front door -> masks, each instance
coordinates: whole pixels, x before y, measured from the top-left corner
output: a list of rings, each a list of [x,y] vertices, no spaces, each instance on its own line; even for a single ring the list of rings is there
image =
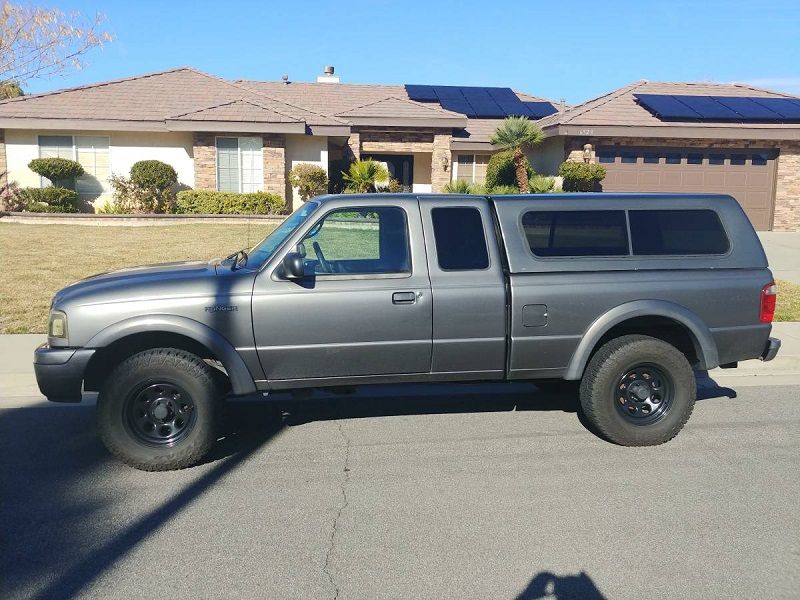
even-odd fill
[[[305,277],[298,281],[281,280],[274,269],[267,269],[257,278],[253,298],[253,323],[258,354],[268,380],[276,387],[294,380],[317,380],[346,377],[380,376],[430,372],[432,341],[432,298],[426,265],[418,201],[414,199],[387,199],[370,198],[369,205],[347,206],[344,200],[337,201],[302,233],[298,246],[305,254]]]
[[[414,159],[413,155],[374,154],[361,157],[364,159],[371,159],[385,164],[389,172],[391,179],[395,180],[401,184],[404,192],[411,192],[413,187],[413,165]]]

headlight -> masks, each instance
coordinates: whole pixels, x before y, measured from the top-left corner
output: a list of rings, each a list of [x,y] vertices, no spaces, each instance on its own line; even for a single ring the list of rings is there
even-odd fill
[[[65,313],[61,311],[51,311],[49,319],[48,333],[49,337],[58,338],[67,338],[67,317]]]

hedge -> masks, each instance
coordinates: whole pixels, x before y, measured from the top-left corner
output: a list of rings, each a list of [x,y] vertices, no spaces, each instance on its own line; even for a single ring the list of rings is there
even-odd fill
[[[281,213],[285,206],[284,200],[278,196],[264,192],[242,193],[196,190],[184,190],[177,193],[176,212],[180,214],[272,214]]]
[[[21,188],[16,191],[15,195],[23,209],[29,212],[49,212],[72,213],[78,212],[77,204],[79,196],[77,192],[65,188],[52,186],[53,187],[35,188]]]

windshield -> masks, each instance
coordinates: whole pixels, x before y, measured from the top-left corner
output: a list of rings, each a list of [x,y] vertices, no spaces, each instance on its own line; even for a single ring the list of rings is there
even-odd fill
[[[275,251],[297,228],[303,224],[306,220],[316,209],[320,203],[310,201],[305,203],[280,224],[277,228],[258,244],[248,253],[247,268],[258,269],[272,256]]]

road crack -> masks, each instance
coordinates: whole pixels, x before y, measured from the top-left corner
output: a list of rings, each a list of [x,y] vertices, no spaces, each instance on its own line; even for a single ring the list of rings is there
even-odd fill
[[[334,593],[333,600],[338,600],[340,592],[338,585],[331,570],[331,562],[335,549],[339,523],[343,511],[347,508],[349,500],[347,494],[347,486],[350,476],[350,470],[349,466],[351,442],[349,437],[344,433],[341,419],[338,424],[338,431],[344,442],[344,456],[343,475],[341,479],[340,491],[342,498],[342,502],[333,521],[328,549],[325,558],[323,570],[329,580]]]

